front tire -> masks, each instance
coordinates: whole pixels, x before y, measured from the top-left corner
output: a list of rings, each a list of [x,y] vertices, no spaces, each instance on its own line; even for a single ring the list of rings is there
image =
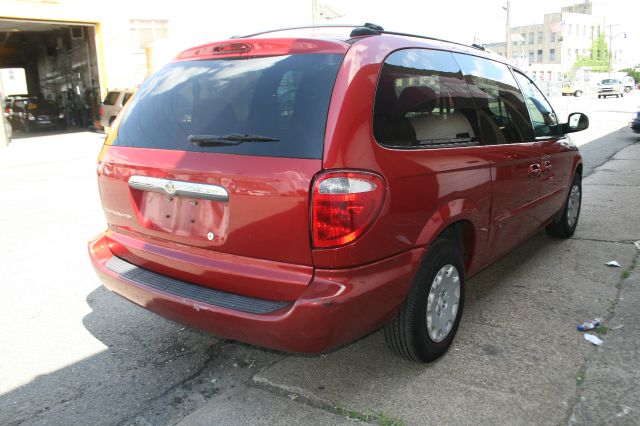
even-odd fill
[[[576,97],[578,97],[582,96],[582,91],[578,90],[574,93],[575,98]]]
[[[400,356],[416,362],[431,362],[444,354],[453,341],[460,322],[464,303],[465,287],[465,272],[463,259],[457,246],[448,240],[437,240],[431,246],[417,273],[412,287],[402,308],[384,328],[385,339],[389,347]]]
[[[582,194],[581,181],[581,176],[576,174],[573,180],[563,209],[560,218],[547,226],[546,230],[549,235],[559,238],[568,238],[573,236],[578,222],[581,205]]]

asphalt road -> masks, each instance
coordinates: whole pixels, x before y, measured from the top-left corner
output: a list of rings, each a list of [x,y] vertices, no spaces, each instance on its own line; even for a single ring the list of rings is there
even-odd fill
[[[429,412],[424,423],[451,423],[444,414],[453,410],[482,412],[487,405],[497,408],[482,419],[503,422],[544,409],[538,401],[549,399],[548,413],[562,420],[575,390],[574,377],[587,348],[574,336],[573,322],[604,311],[615,295],[619,272],[595,266],[615,255],[622,265],[630,265],[634,256],[622,242],[625,230],[620,229],[616,238],[589,233],[563,245],[540,234],[470,282],[474,285],[461,331],[450,354],[429,367],[404,362],[385,349],[379,332],[330,354],[312,357],[291,356],[209,336],[155,316],[106,291],[95,277],[86,253],[86,241],[105,227],[95,180],[95,161],[105,135],[83,132],[27,136],[18,134],[9,148],[0,151],[0,180],[4,192],[0,210],[0,383],[0,425],[68,424],[122,425],[286,423],[340,424],[349,416],[366,420],[367,411],[377,415],[378,422],[387,415],[413,425]],[[584,156],[587,174],[638,139],[624,127],[640,103],[639,94],[619,99],[558,98],[552,101],[563,119],[568,111],[584,111],[591,117],[591,129],[574,138]],[[592,198],[614,210],[618,207],[607,193],[599,193],[595,184]],[[558,258],[564,266],[555,286],[543,278],[558,273]],[[592,232],[599,224],[586,218],[579,230]],[[469,398],[445,399],[453,394]]]

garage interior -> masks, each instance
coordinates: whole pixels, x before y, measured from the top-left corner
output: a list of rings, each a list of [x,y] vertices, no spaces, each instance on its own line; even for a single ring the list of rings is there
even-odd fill
[[[0,68],[24,68],[29,95],[56,102],[59,107],[67,111],[68,125],[84,128],[93,126],[100,107],[100,90],[95,31],[95,25],[59,22],[32,21],[0,18]]]

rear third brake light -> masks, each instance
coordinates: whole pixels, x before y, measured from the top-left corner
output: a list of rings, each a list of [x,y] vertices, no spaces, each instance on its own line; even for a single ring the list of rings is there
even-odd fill
[[[379,213],[384,197],[384,182],[380,176],[367,172],[329,172],[316,177],[313,185],[311,214],[312,218],[313,247],[320,248],[338,247],[352,242],[364,233],[373,222]]]
[[[212,54],[226,54],[245,53],[251,50],[252,46],[246,43],[226,43],[228,44],[223,44],[215,46],[212,50]]]

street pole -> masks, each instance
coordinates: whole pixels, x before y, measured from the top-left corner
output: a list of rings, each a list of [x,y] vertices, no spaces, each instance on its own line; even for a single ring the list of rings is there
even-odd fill
[[[314,28],[317,24],[317,4],[316,0],[312,0],[312,25]]]
[[[511,32],[510,29],[510,0],[507,0],[506,5],[506,51],[505,49],[507,60],[511,60],[512,54]]]
[[[612,40],[612,26],[613,25],[609,24],[609,56],[608,54],[609,58],[609,77],[611,77],[612,57],[612,44],[611,46]]]

